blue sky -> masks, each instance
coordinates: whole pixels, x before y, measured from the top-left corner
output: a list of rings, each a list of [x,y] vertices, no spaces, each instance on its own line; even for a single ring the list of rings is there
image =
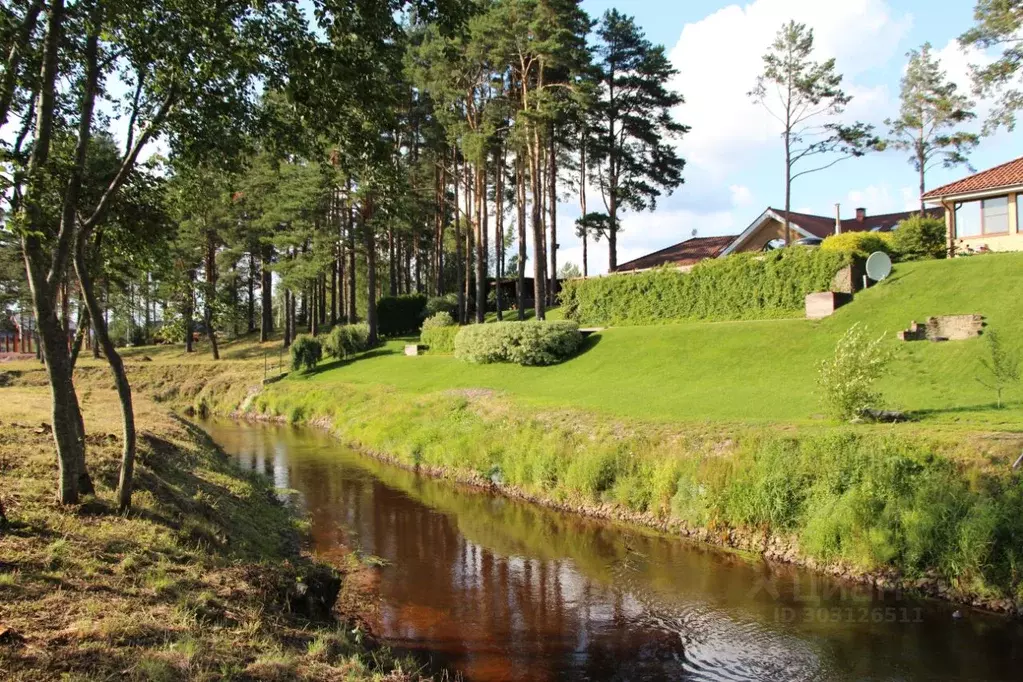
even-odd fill
[[[792,17],[815,28],[819,60],[834,56],[848,92],[855,95],[847,113],[848,120],[863,120],[884,129],[883,119],[897,116],[899,85],[907,51],[929,41],[938,53],[950,78],[969,91],[968,64],[990,59],[990,55],[964,53],[954,39],[971,25],[974,0],[846,0],[841,3],[824,0],[756,0],[732,3],[703,0],[584,0],[584,7],[595,19],[612,6],[634,17],[653,42],[664,44],[680,75],[675,85],[688,102],[677,110],[677,119],[693,127],[680,146],[687,163],[686,182],[673,196],[663,199],[652,213],[625,216],[619,242],[619,262],[688,238],[695,231],[701,236],[739,233],[767,207],[784,205],[783,152],[779,136],[768,115],[749,102],[745,94],[753,85],[762,55],[781,23]],[[839,202],[846,217],[862,206],[872,214],[905,210],[917,203],[916,174],[903,152],[891,151],[842,162],[830,169],[803,177],[793,185],[793,208],[832,216]],[[984,140],[969,160],[979,170],[1023,155],[1023,133],[1002,133]],[[970,173],[963,168],[936,168],[928,174],[928,187],[935,187]],[[562,234],[559,261],[581,262],[581,245],[576,237]],[[606,245],[597,243],[590,248],[590,273],[607,271]],[[564,233],[579,214],[574,196],[562,203],[559,221]],[[976,109],[982,114],[986,106],[981,102]]]

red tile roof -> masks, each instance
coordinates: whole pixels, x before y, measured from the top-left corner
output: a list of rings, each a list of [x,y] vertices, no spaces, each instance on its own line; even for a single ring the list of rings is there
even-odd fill
[[[924,199],[938,198],[986,191],[1015,186],[1023,185],[1023,156],[990,169],[975,174],[929,191],[923,195]]]
[[[734,234],[729,236],[703,237],[693,238],[622,264],[618,265],[613,271],[620,272],[649,269],[668,264],[679,266],[693,265],[700,261],[716,257],[730,244],[737,238]]]
[[[872,215],[867,214],[862,222],[854,218],[848,218],[841,221],[843,233],[848,232],[868,231],[878,228],[882,230],[891,228],[903,220],[917,213],[916,211]],[[789,212],[789,221],[817,237],[824,238],[835,234],[835,218],[794,212]],[[929,208],[924,212],[931,217],[943,217],[943,210],[939,208]],[[771,208],[769,209],[784,219],[785,214],[784,210]]]

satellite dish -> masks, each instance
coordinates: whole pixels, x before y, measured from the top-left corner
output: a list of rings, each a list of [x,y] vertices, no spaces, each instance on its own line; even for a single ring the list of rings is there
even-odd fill
[[[866,272],[868,277],[873,280],[879,282],[884,280],[891,274],[892,268],[892,262],[889,256],[883,252],[879,251],[871,254],[866,261]]]

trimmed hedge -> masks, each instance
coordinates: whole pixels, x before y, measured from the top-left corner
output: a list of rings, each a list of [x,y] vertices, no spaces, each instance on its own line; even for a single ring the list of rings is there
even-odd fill
[[[897,254],[894,233],[856,232],[846,232],[841,234],[829,236],[823,242],[820,248],[825,251],[830,251],[849,255],[858,258],[865,259],[875,252],[880,251],[892,256]]]
[[[413,334],[418,332],[426,314],[427,297],[422,294],[409,294],[405,295],[382,297],[377,304],[378,328],[380,333],[386,336],[393,336],[407,334]]]
[[[307,335],[300,335],[295,338],[290,347],[291,366],[294,371],[304,369],[307,371],[314,369],[322,357],[322,348],[321,343],[317,338]]]
[[[450,326],[448,327],[437,327],[427,330],[425,328],[421,335],[421,344],[427,346],[431,353],[452,354],[455,350],[455,339],[460,330],[459,326]]]
[[[642,273],[566,281],[561,292],[561,302],[567,318],[583,324],[646,324],[682,320],[725,320],[775,318],[799,314],[803,311],[806,294],[829,290],[835,274],[853,260],[848,254],[812,248],[792,247],[763,253],[740,253],[723,258],[703,261],[686,274],[674,268],[663,268]]]
[[[352,324],[350,325],[338,325],[333,328],[327,338],[324,347],[327,354],[337,359],[343,359],[355,353],[369,349],[369,328],[367,324]]]
[[[459,329],[452,316],[447,312],[439,312],[424,320],[420,339],[421,344],[427,346],[431,352],[454,353],[454,341]]]
[[[506,362],[529,366],[553,365],[565,360],[577,351],[582,342],[582,336],[576,323],[568,321],[535,321],[501,322],[463,327],[456,335],[454,346],[456,358],[479,364]]]

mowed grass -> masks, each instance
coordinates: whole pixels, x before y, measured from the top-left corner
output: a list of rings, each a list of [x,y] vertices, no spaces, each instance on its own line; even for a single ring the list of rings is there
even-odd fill
[[[525,401],[585,409],[617,416],[661,421],[810,422],[821,420],[816,383],[818,363],[832,354],[837,341],[854,322],[864,325],[873,333],[886,335],[897,356],[881,385],[891,407],[912,412],[925,421],[964,424],[1011,430],[1022,428],[1020,387],[1009,390],[1007,409],[994,410],[994,394],[979,383],[979,358],[988,351],[983,339],[949,343],[898,342],[896,332],[932,315],[978,313],[1009,342],[1017,345],[1023,337],[1023,254],[1001,254],[949,260],[899,264],[890,280],[859,294],[854,302],[825,321],[791,320],[703,323],[611,328],[591,337],[581,355],[561,365],[542,369],[506,365],[472,366],[446,356],[404,357],[402,340],[393,341],[349,363],[327,362],[311,375],[293,374],[287,382],[309,382],[319,389],[332,384],[382,384],[419,394],[454,388],[484,388],[505,392]]]

